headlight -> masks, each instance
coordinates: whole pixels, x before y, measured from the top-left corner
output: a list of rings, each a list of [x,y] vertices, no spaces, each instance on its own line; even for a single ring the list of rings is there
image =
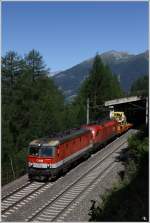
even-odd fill
[[[33,164],[30,162],[28,162],[28,166],[31,167]]]

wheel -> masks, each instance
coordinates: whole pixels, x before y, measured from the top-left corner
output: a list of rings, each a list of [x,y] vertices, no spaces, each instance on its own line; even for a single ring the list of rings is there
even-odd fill
[[[32,175],[28,175],[28,179],[29,181],[33,181],[33,179]]]
[[[65,176],[68,171],[68,169],[67,168],[63,168],[62,175],[63,176]]]
[[[57,180],[58,176],[59,175],[53,175],[50,179],[51,182],[53,182]]]

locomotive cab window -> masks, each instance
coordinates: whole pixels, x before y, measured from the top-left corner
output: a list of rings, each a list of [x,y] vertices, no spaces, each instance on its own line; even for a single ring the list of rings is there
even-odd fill
[[[55,155],[55,147],[48,147],[44,146],[46,147],[29,147],[29,155],[38,156],[49,157],[50,155],[50,157]]]
[[[40,156],[45,156],[46,157],[50,156],[54,156],[55,152],[55,147],[42,147],[40,151]]]
[[[39,148],[37,147],[29,147],[28,152],[29,155],[38,156],[39,154]]]

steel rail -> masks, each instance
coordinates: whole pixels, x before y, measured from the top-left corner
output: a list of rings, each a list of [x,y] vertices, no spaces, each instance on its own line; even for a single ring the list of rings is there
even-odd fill
[[[114,163],[113,161],[109,166],[108,166],[100,173],[99,173],[97,177],[92,181],[84,188],[78,193],[80,194],[76,194],[78,195],[74,198],[61,210],[51,221],[54,222],[70,207],[73,203],[75,203],[76,200],[79,199],[80,195],[81,195],[87,191],[85,190],[89,190],[87,189],[92,186],[100,177],[102,177],[107,170],[111,169]]]
[[[7,194],[2,197],[1,201],[3,201],[14,194],[18,192],[22,189],[23,189],[33,183],[31,182],[26,182],[26,183],[17,188],[12,191],[11,191]]]
[[[62,197],[65,193],[75,185],[82,179],[86,177],[90,172],[101,164],[104,163],[105,160],[109,157],[115,152],[120,149],[121,146],[127,143],[127,139],[123,139],[126,141],[123,142],[121,141],[125,134],[123,135],[122,136],[118,138],[114,141],[106,146],[107,147],[109,147],[112,145],[112,146],[111,151],[112,152],[110,152],[103,157],[102,158],[102,159],[95,164],[87,171],[83,174],[77,179],[72,183],[69,185],[61,192],[53,198],[48,202],[43,207],[39,209],[33,214],[32,215],[32,216],[27,218],[26,221],[32,221],[38,216],[51,205],[57,200]],[[117,145],[113,145],[112,144],[116,143],[116,142],[120,144],[116,146],[118,147],[115,146]],[[115,148],[112,147],[114,146]],[[127,132],[126,134],[128,134]]]
[[[24,201],[29,197],[44,187],[50,183],[48,182],[49,183],[45,183],[40,186],[34,190],[32,191],[28,194],[24,196],[18,200],[13,203],[9,206],[3,210],[1,211],[1,215],[5,214],[5,213],[16,206],[18,205],[16,204],[22,203],[20,202]],[[22,188],[18,191],[16,192],[18,192],[22,190]]]

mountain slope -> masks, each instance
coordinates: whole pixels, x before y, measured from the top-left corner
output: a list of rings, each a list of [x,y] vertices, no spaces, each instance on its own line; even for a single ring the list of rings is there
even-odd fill
[[[100,55],[102,59],[103,62],[108,65],[113,73],[117,75],[120,80],[120,83],[124,91],[128,92],[134,80],[143,75],[148,74],[148,51],[144,52],[144,53],[136,55],[131,55],[125,52],[118,52],[113,50],[108,52],[107,52]],[[71,68],[61,72],[52,77],[57,86],[63,91],[66,98],[71,97],[77,94],[77,92],[81,84],[86,78],[88,76],[93,63],[93,58],[90,59],[85,61],[81,63],[76,65]]]

